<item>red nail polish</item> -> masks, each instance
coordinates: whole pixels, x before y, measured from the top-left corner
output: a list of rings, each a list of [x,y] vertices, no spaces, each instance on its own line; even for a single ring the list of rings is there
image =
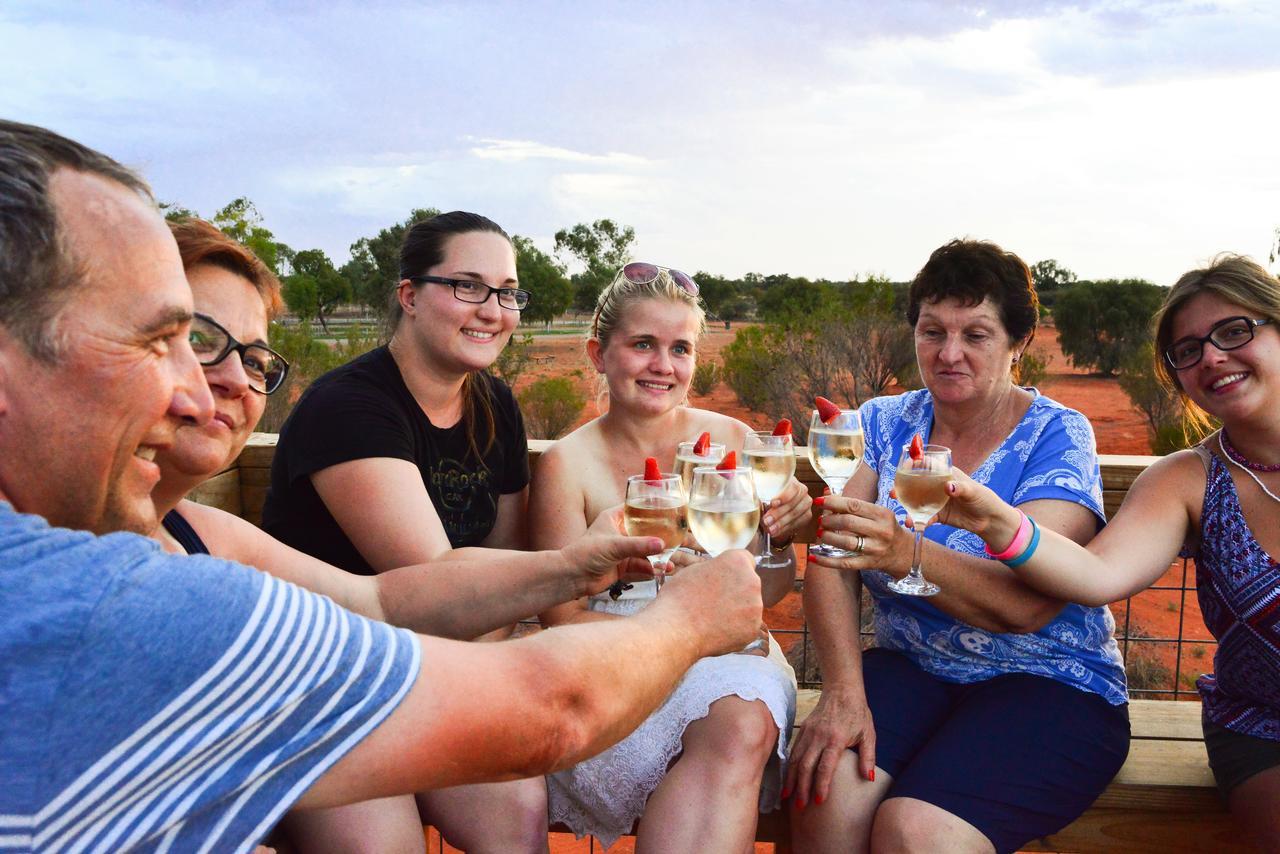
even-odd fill
[[[816,530],[816,537],[821,538],[824,532],[822,527],[818,526]]]
[[[790,789],[784,788],[780,796],[784,800],[788,799],[791,793]]]
[[[823,507],[825,500],[825,496],[821,496],[813,499],[813,505],[819,507]]]
[[[868,781],[873,782],[875,781],[875,770],[873,767],[869,772],[868,777]]]
[[[821,805],[825,799],[820,795],[816,795],[814,799],[814,805]]]
[[[802,812],[805,808],[805,802],[801,800],[796,802],[796,809]]]

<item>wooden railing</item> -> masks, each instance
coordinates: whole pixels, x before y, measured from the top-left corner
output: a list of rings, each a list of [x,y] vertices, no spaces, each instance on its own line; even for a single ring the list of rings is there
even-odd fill
[[[1117,616],[1117,637],[1126,659],[1134,701],[1130,705],[1132,740],[1128,759],[1112,784],[1086,814],[1060,833],[1029,847],[1030,851],[1250,851],[1233,831],[1207,765],[1200,726],[1200,704],[1195,701],[1194,675],[1210,669],[1214,644],[1202,625],[1194,597],[1194,580],[1186,561],[1179,561],[1155,588],[1112,606]],[[260,523],[276,441],[275,434],[255,434],[234,465],[199,488],[191,497]],[[811,654],[806,624],[795,628],[775,628],[773,633],[795,667],[801,686],[796,723],[801,723],[820,697],[821,675]],[[1105,507],[1109,519],[1115,513],[1132,482],[1156,457],[1101,455]],[[785,812],[781,811],[761,817],[758,839],[776,844],[779,852],[790,850]],[[797,450],[797,476],[816,497],[824,488],[802,449]],[[1176,633],[1152,633],[1148,623],[1157,618],[1178,624]],[[531,463],[550,445],[548,441],[530,440]],[[816,529],[812,522],[796,537],[799,544],[811,542]],[[796,602],[786,600],[769,614],[799,611]],[[864,607],[864,642],[872,635]],[[796,596],[804,584],[799,578]]]

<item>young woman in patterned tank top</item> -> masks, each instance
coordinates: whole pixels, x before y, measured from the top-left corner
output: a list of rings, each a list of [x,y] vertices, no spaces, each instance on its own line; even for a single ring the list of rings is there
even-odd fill
[[[1199,678],[1209,761],[1234,816],[1271,851],[1280,845],[1280,602],[1280,412],[1280,281],[1247,258],[1225,255],[1206,268],[1187,273],[1171,289],[1156,317],[1156,345],[1162,378],[1177,390],[1192,417],[1204,427],[1210,415],[1223,426],[1192,449],[1165,456],[1136,479],[1114,520],[1085,548],[1044,530],[1037,548],[1015,570],[1025,582],[1047,594],[1086,604],[1101,604],[1128,597],[1155,582],[1178,554],[1196,558],[1198,593],[1206,624],[1219,643],[1212,673]],[[1006,548],[1022,523],[1019,514],[984,487],[958,475],[944,521],[977,532],[993,550]]]

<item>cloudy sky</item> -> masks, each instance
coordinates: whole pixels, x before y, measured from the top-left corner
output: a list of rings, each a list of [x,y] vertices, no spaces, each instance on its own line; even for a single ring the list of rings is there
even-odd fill
[[[160,196],[208,215],[237,195],[252,198],[277,236],[296,248],[322,247],[341,265],[351,243],[426,206],[479,210],[549,249],[557,228],[606,216],[637,228],[637,256],[676,267],[738,275],[750,271],[841,278],[873,272],[908,279],[937,245],[961,234],[997,240],[1030,262],[1054,257],[1086,278],[1140,276],[1165,284],[1222,249],[1266,258],[1279,218],[1280,5],[1270,0],[961,3],[942,0],[592,3],[516,2],[144,3],[10,2],[0,8],[0,115],[55,128],[143,170]]]

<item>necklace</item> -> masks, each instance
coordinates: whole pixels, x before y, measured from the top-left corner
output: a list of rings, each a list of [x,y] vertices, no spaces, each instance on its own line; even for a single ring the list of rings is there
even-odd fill
[[[1253,471],[1264,472],[1273,472],[1280,471],[1280,464],[1270,465],[1253,462],[1244,457],[1233,445],[1227,436],[1224,428],[1220,431],[1219,444],[1225,455],[1238,465]]]
[[[1280,503],[1280,497],[1271,492],[1261,481],[1251,469],[1252,466],[1248,466],[1236,460],[1235,456],[1227,452],[1228,445],[1224,443],[1223,437],[1226,430],[1221,430],[1218,435],[1218,443],[1220,448],[1229,461],[1246,473],[1259,487],[1267,496],[1278,503]],[[1259,469],[1265,471],[1273,471],[1280,470],[1280,467],[1271,468]]]

